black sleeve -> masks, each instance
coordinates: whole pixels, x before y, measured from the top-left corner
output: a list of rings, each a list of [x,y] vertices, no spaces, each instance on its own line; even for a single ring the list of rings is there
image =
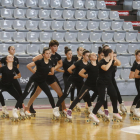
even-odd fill
[[[136,66],[136,64],[134,62],[132,68],[131,66],[131,71],[135,72]]]
[[[104,62],[101,60],[98,64],[99,68],[100,67],[105,64],[104,63]]]
[[[40,60],[38,60],[34,62],[37,67],[40,63]]]
[[[17,75],[18,74],[20,73],[17,67],[14,67],[14,69]]]
[[[5,57],[1,59],[0,61],[3,65],[5,63]]]
[[[54,61],[50,60],[51,62],[52,67],[55,67],[55,65]]]
[[[61,59],[61,57],[58,53],[58,61],[62,60]]]
[[[136,69],[140,71],[140,64],[139,64]]]
[[[74,63],[75,67],[77,67],[79,65],[80,61],[80,60]]]
[[[66,72],[67,70],[67,66],[65,61],[63,61],[63,68]]]
[[[3,67],[0,68],[0,73],[2,73],[3,69]]]
[[[19,61],[17,57],[17,66],[19,63]]]
[[[90,68],[90,65],[88,65],[84,68],[86,71],[87,73]]]

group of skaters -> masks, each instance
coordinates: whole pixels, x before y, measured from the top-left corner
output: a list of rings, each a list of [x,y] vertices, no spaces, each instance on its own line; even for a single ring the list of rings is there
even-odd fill
[[[1,76],[0,85],[0,100],[2,107],[3,118],[10,115],[5,104],[4,98],[2,92],[6,91],[17,100],[15,107],[12,111],[13,119],[18,121],[19,117],[23,118],[26,116],[31,116],[32,112],[34,115],[36,112],[33,107],[33,103],[34,101],[42,91],[46,94],[53,109],[53,119],[57,119],[62,115],[66,116],[68,121],[72,121],[72,112],[75,108],[80,111],[81,110],[80,101],[83,99],[85,103],[85,109],[88,114],[90,119],[94,121],[95,123],[99,123],[99,120],[97,116],[102,116],[106,122],[110,119],[108,108],[107,96],[109,96],[112,103],[113,111],[113,116],[114,120],[122,120],[122,115],[127,113],[127,111],[116,83],[115,74],[117,70],[117,66],[121,66],[121,62],[117,58],[117,54],[110,49],[108,45],[104,45],[98,49],[98,57],[94,52],[90,52],[82,47],[77,47],[77,55],[72,55],[72,51],[69,47],[65,47],[64,52],[66,57],[62,62],[61,56],[57,52],[60,43],[56,40],[51,40],[48,47],[44,47],[42,53],[37,56],[33,58],[33,62],[29,63],[26,67],[33,73],[28,82],[23,93],[22,92],[20,85],[17,79],[21,77],[19,69],[19,64],[18,57],[14,56],[15,52],[14,46],[9,46],[8,49],[9,55],[8,55],[0,60],[0,72]],[[129,78],[135,78],[135,83],[138,94],[135,98],[131,107],[130,112],[136,117],[140,118],[140,113],[139,109],[140,105],[140,90],[139,86],[140,72],[140,50],[136,50],[135,53],[136,60],[135,60],[131,70]],[[64,86],[64,90],[62,89],[58,79],[55,75],[55,71],[62,72],[63,74]],[[58,96],[58,100],[56,104],[50,90],[49,85],[56,92]],[[70,100],[70,107],[66,110],[65,100],[69,94],[71,95]],[[30,100],[25,108],[24,99],[30,94]],[[97,102],[93,108],[93,102],[97,97]],[[74,99],[75,88],[77,91],[77,97]],[[90,95],[89,90],[93,91],[92,97]],[[17,112],[19,108],[19,116]],[[103,105],[104,111],[101,108]],[[119,110],[117,104],[119,103]]]

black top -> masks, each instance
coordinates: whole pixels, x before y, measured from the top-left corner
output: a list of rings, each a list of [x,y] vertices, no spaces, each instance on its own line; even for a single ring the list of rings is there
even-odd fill
[[[112,78],[114,81],[116,70],[117,72],[117,66],[113,66]]]
[[[35,61],[35,62],[37,69],[35,73],[33,74],[31,78],[32,78],[37,82],[42,82],[46,81],[46,79],[48,75],[48,74],[51,70],[52,67],[55,67],[54,63],[50,60],[49,61],[47,65],[44,61],[44,57],[43,59]]]
[[[14,56],[14,59],[13,64],[16,68],[17,66],[19,63],[19,62],[18,58]],[[6,65],[7,64],[6,59],[6,57],[3,57],[0,61],[2,64]]]
[[[106,62],[105,59],[104,59],[100,60],[100,62],[98,63],[99,69],[99,76],[97,80],[97,83],[106,85],[110,83],[111,83],[112,79],[113,68],[114,66],[113,67],[114,61],[113,59],[112,64],[110,67],[107,71],[104,71],[101,67],[102,65],[106,65],[110,62]]]
[[[74,77],[78,79],[77,80],[82,82],[83,81],[83,77],[80,76],[79,73],[81,70],[81,69],[85,68],[88,64],[86,66],[83,62],[83,60],[78,60],[78,61],[74,63],[75,67],[76,67],[73,74]]]
[[[137,60],[135,60],[132,67],[131,66],[131,71],[134,72],[135,72],[135,71],[137,68],[139,64],[135,61]],[[139,78],[134,78],[137,79]],[[140,73],[139,74],[140,76]]]
[[[78,58],[77,55],[73,55],[73,58],[75,62],[79,59]]]
[[[66,57],[63,61],[63,68],[65,72],[64,73],[65,76],[70,76],[71,74],[67,71],[69,67],[73,64],[74,64],[75,60],[72,56],[72,60],[69,62]]]
[[[58,61],[61,60],[61,56],[57,53],[53,54],[51,56],[52,61],[54,61],[56,67]]]
[[[17,67],[13,66],[13,69],[11,70],[8,69],[7,65],[0,68],[0,73],[2,73],[2,80],[1,81],[2,85],[7,86],[12,85],[12,82],[15,75],[20,73]]]
[[[85,85],[86,85],[90,87],[96,86],[96,83],[98,75],[98,65],[94,66],[90,63],[90,64],[85,67],[84,70],[85,68],[87,75],[88,73],[88,77],[86,81],[85,80]]]

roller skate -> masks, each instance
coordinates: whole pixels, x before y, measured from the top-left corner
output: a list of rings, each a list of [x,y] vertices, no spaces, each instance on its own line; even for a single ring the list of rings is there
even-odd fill
[[[80,103],[77,103],[76,108],[77,112],[81,112],[81,107]]]
[[[93,121],[93,125],[98,125],[100,121],[98,119],[94,113],[93,115],[92,111],[89,115],[89,119],[86,121],[89,122]]]
[[[103,121],[105,122],[109,122],[110,120],[109,112],[108,109],[105,109],[104,112]]]
[[[126,115],[127,114],[127,110],[124,104],[124,103],[123,101],[120,105],[120,110],[122,113],[122,115]]]
[[[133,120],[137,120],[140,121],[140,112],[139,108],[135,108],[134,112],[133,113]]]
[[[99,118],[103,118],[104,114],[104,112],[100,109],[102,108],[100,108],[97,113],[97,117]]]
[[[73,110],[69,109],[67,111],[67,118],[64,120],[67,122],[72,122],[72,111]]]
[[[133,105],[132,107],[131,105],[130,112],[130,117],[133,117],[133,114],[135,110],[136,106],[137,105]]]
[[[93,108],[91,105],[89,108],[88,106],[88,108],[87,112],[88,110],[87,114],[87,118],[89,118],[89,114],[92,112]]]
[[[15,107],[12,111],[12,113],[13,117],[11,118],[12,122],[19,122],[18,114],[17,113],[17,109]]]
[[[53,110],[53,115],[52,120],[59,120],[60,113],[59,112],[59,107],[55,107]]]
[[[30,108],[31,117],[35,117],[36,116],[36,112],[32,106]]]
[[[121,110],[119,109],[118,108],[118,112],[122,117],[123,114]]]
[[[112,121],[115,122],[121,122],[122,121],[122,117],[118,114],[120,113],[113,113],[113,117]]]
[[[19,112],[20,117],[18,118],[21,120],[25,120],[26,119],[25,115],[24,110],[22,107]]]
[[[27,119],[31,119],[31,115],[30,111],[26,110],[28,111],[25,111],[25,118]]]
[[[2,113],[1,118],[9,118],[9,113],[6,106],[2,106]]]
[[[66,117],[67,115],[67,109],[64,109],[64,110],[60,112],[61,117]]]

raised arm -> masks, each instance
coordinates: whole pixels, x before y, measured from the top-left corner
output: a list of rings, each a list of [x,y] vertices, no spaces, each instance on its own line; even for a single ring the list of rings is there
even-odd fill
[[[82,69],[79,73],[80,76],[84,78],[87,78],[88,76],[88,74],[85,74],[86,70],[84,69]]]
[[[40,54],[36,56],[31,60],[34,62],[43,58],[44,57]]]
[[[71,74],[74,72],[72,70],[76,68],[74,64],[72,65],[68,68],[68,72]]]
[[[136,69],[134,74],[134,78],[140,78],[139,72],[140,72],[138,69]]]
[[[130,79],[134,79],[135,77],[135,72],[134,71],[130,71],[129,78]]]
[[[35,64],[36,63],[32,62],[28,64],[27,67],[32,73],[35,73],[35,70],[31,68],[35,66]]]
[[[55,65],[55,70],[57,70],[63,66],[63,64],[62,59],[58,61],[56,67]]]

